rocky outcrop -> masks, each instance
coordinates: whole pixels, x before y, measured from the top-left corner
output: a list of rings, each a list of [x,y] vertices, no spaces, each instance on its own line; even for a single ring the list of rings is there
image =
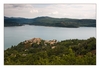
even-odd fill
[[[45,43],[49,43],[51,45],[55,44],[56,42],[57,44],[57,40],[48,40],[50,41],[46,40],[45,39]]]
[[[30,43],[30,44],[35,43],[40,44],[40,43],[42,39],[40,38],[32,38],[34,39],[26,40],[24,42],[25,44]]]
[[[52,46],[51,49],[57,48],[56,47],[56,46]]]
[[[26,40],[22,43],[26,44],[29,43],[30,45],[34,43],[37,43],[39,45],[42,40],[43,39],[39,38],[31,38],[33,39]],[[48,43],[51,45],[55,44],[56,42],[57,44],[57,40],[43,40],[44,41],[44,45],[46,45]]]

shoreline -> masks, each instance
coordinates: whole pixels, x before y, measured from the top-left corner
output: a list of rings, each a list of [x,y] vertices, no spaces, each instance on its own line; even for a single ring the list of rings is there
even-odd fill
[[[51,27],[64,28],[77,28],[84,27],[88,27],[88,26],[84,26],[74,27],[67,27],[55,26],[49,26],[39,25],[35,25],[23,24],[25,25],[21,25],[9,26],[3,26],[6,27],[16,27],[28,25],[31,26],[40,26],[47,27]],[[94,28],[95,28],[97,27],[92,27]],[[90,27],[91,27],[93,26],[89,26]]]

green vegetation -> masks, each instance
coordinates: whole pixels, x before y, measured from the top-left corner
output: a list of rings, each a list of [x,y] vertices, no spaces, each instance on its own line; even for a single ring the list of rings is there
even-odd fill
[[[59,27],[70,27],[74,28],[81,27],[96,27],[96,20],[94,19],[75,19],[63,18],[59,18],[45,17],[38,17],[33,19],[19,18],[15,18],[11,17],[13,18],[4,17],[4,26],[21,26],[25,24],[32,25],[46,26],[50,26]]]
[[[74,39],[66,40],[59,42],[54,43],[52,44],[48,43],[47,44],[45,40],[41,40],[40,43],[33,43],[31,44],[30,42],[26,42],[26,41],[20,43],[16,46],[11,46],[13,47],[6,49],[8,50],[4,50],[4,65],[96,65],[96,40],[93,36],[92,38],[90,38],[86,40],[82,40]]]

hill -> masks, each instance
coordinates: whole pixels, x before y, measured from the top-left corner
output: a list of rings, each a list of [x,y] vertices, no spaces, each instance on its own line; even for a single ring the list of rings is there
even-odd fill
[[[21,25],[32,23],[32,19],[22,18],[18,17],[20,18],[10,17],[6,17],[5,15],[4,20],[4,26],[23,26]]]
[[[8,50],[4,50],[4,65],[96,65],[96,39],[93,37],[90,38],[86,40],[80,40],[76,39],[64,40],[60,42],[59,42],[56,40],[44,40],[40,38],[35,38],[23,41],[24,42],[20,42],[17,46],[11,46],[13,47],[6,49]]]
[[[96,20],[94,19],[76,19],[62,18],[55,18],[49,17],[45,16],[47,17],[39,17],[30,19],[24,18],[19,18],[9,17],[11,18],[7,17],[4,17],[4,26],[20,26],[25,24],[32,25],[46,26],[50,26],[59,27],[76,27],[74,28],[81,27],[96,27]]]

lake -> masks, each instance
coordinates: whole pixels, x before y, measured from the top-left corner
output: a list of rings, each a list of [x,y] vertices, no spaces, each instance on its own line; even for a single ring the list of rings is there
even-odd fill
[[[55,39],[59,41],[69,39],[87,39],[91,37],[96,37],[96,28],[94,27],[86,27],[72,28],[55,27],[49,27],[41,26],[27,25],[23,25],[25,26],[20,26],[8,27],[4,27],[4,49],[6,49],[12,46],[12,45],[16,45],[21,42],[29,39],[36,38],[40,38],[46,40],[50,40]]]

